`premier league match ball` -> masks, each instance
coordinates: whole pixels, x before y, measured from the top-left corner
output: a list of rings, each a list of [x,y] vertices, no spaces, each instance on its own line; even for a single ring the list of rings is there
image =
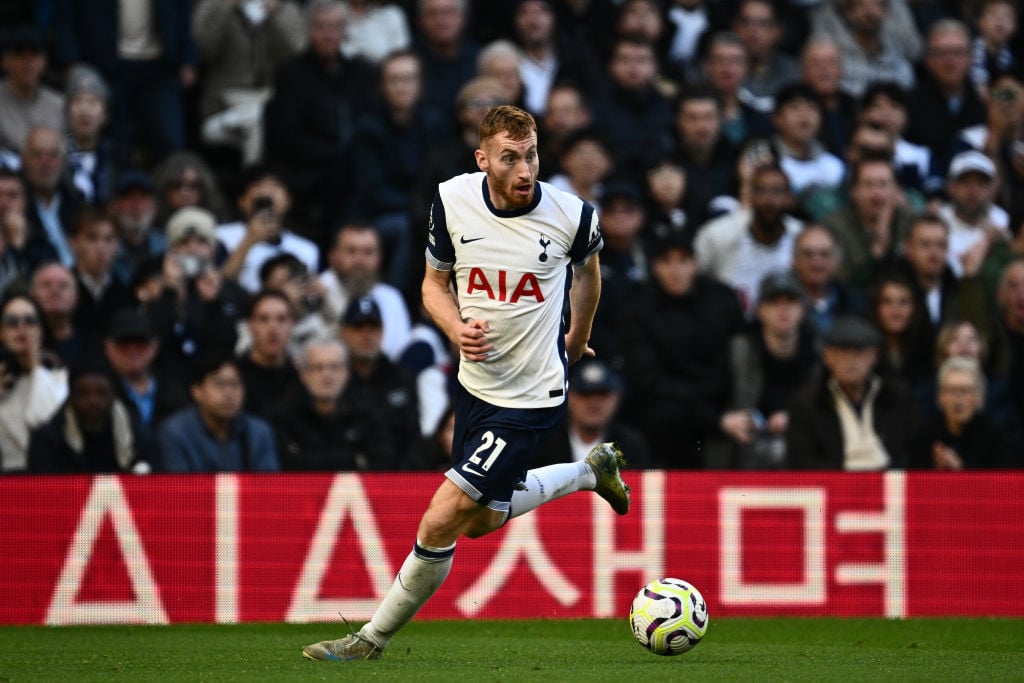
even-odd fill
[[[632,602],[629,618],[634,637],[642,646],[658,655],[677,655],[687,652],[698,644],[706,632],[709,620],[706,604],[700,592],[688,582],[674,578],[666,578],[648,583],[638,593]]]

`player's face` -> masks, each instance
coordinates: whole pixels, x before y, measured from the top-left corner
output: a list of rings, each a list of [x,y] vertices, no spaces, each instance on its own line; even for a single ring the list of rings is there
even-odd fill
[[[537,148],[537,137],[535,131],[522,140],[512,140],[507,133],[503,132],[483,141],[476,153],[478,167],[487,174],[487,179],[491,201],[498,210],[512,210],[528,206],[533,200],[539,169],[539,162]]]

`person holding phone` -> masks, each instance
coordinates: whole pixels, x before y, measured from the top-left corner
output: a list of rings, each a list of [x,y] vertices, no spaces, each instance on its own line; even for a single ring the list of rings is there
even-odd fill
[[[238,200],[238,207],[245,220],[217,227],[217,238],[227,251],[228,256],[221,269],[223,276],[236,281],[247,291],[254,293],[260,289],[259,270],[268,259],[283,253],[291,253],[305,264],[311,273],[319,272],[320,251],[315,243],[288,230],[284,225],[284,220],[291,206],[291,195],[281,176],[271,166],[255,165],[243,170],[241,180],[241,193]]]

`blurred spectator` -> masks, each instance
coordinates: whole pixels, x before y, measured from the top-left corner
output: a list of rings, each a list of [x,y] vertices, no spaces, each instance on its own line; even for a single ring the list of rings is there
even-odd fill
[[[160,341],[146,316],[138,310],[126,308],[115,313],[107,330],[102,349],[110,366],[115,383],[114,389],[116,394],[147,433],[155,438],[156,429],[163,419],[189,404],[187,383],[175,369],[169,372],[166,366],[159,361]]]
[[[971,62],[970,77],[982,96],[987,95],[989,86],[995,74],[1009,70],[1018,65],[1021,55],[1015,55],[1010,42],[1018,27],[1018,4],[1012,0],[981,0],[975,4],[975,27],[978,32],[971,45]]]
[[[73,270],[77,284],[78,295],[73,317],[73,323],[77,332],[91,343],[101,339],[105,331],[105,326],[115,312],[126,307],[134,306],[135,302],[132,292],[126,283],[117,279],[113,271],[114,259],[119,247],[113,219],[110,215],[94,207],[86,207],[80,211],[76,217],[70,243],[75,259]]]
[[[60,131],[64,129],[64,96],[41,83],[47,66],[47,56],[43,39],[33,27],[25,26],[12,29],[1,46],[2,54],[0,61],[5,78],[0,84],[0,149],[17,154],[24,146],[29,132],[32,128],[43,127]]]
[[[992,372],[988,345],[975,324],[969,320],[953,319],[943,324],[936,337],[935,348],[935,367],[941,367],[948,359],[958,357],[970,360],[978,364],[986,375],[984,402],[984,413],[999,426],[1010,454],[1024,452],[1024,432],[1020,407],[1015,401],[1013,390],[1005,376]],[[921,413],[928,422],[935,422],[939,416],[938,403],[938,385],[934,368],[927,378],[915,387]]]
[[[801,287],[807,311],[807,319],[819,337],[827,331],[838,316],[864,313],[865,305],[859,291],[838,279],[837,274],[842,256],[834,234],[820,224],[813,223],[805,226],[795,239],[792,261],[792,271]]]
[[[911,60],[916,60],[921,51],[921,38],[916,29],[905,0],[828,0],[819,5],[812,18],[814,32],[832,36],[839,45],[843,62],[841,89],[858,98],[869,84],[880,80],[892,80],[907,88],[913,87],[915,79]]]
[[[850,142],[845,151],[844,158],[846,170],[845,182],[837,187],[819,187],[809,192],[802,202],[802,208],[813,220],[819,220],[849,203],[850,199],[849,193],[853,168],[863,160],[886,161],[893,167],[894,176],[898,171],[895,156],[895,139],[892,134],[865,122],[858,122],[852,132]],[[904,203],[914,212],[922,211],[926,208],[924,196],[916,190],[899,186],[899,177],[896,176],[896,195],[899,202]]]
[[[947,261],[949,241],[949,229],[945,222],[935,214],[927,213],[914,216],[902,246],[903,256],[897,260],[897,270],[906,277],[912,289],[915,305],[928,331],[928,348],[932,347],[937,330],[947,319],[959,316],[959,282]]]
[[[988,468],[1003,468],[1020,465],[1019,457],[1012,460],[1008,455],[1004,432],[989,416],[984,407],[986,380],[976,360],[956,356],[943,362],[937,373],[939,415],[925,423],[912,459],[914,465],[930,469],[953,470]]]
[[[822,219],[822,224],[836,235],[843,256],[839,271],[841,279],[862,287],[873,280],[877,273],[890,267],[910,225],[911,214],[901,200],[894,170],[889,160],[870,158],[853,164],[848,175],[849,199],[845,204]]]
[[[731,383],[730,399],[721,420],[722,437],[710,439],[705,456],[708,467],[720,469],[782,469],[785,465],[785,434],[788,424],[787,405],[794,392],[818,372],[820,363],[815,332],[804,323],[805,307],[802,288],[795,278],[787,272],[774,272],[765,276],[760,285],[761,295],[756,308],[755,322],[749,330],[736,335],[730,340],[728,349]]]
[[[927,196],[934,196],[942,190],[944,185],[944,170],[934,167],[932,151],[927,147],[908,142],[903,136],[908,126],[909,94],[900,86],[893,82],[879,81],[866,89],[860,101],[859,121],[884,131],[892,136],[895,144],[893,158],[897,171],[897,180],[902,187],[916,190]]]
[[[711,10],[707,0],[672,0],[668,3],[666,16],[668,27],[669,44],[667,52],[667,56],[672,75],[681,82],[691,81],[697,70],[700,39],[711,26],[710,16]]]
[[[996,167],[993,161],[981,152],[970,150],[956,155],[950,164],[946,188],[949,201],[938,208],[938,214],[950,227],[948,261],[955,274],[960,277],[964,271],[964,261],[972,250],[985,248],[984,244],[992,232],[997,239],[1012,240],[1008,212],[994,203],[998,188],[998,179]]]
[[[646,171],[645,185],[648,208],[647,221],[643,237],[656,239],[665,238],[675,234],[692,237],[695,227],[689,220],[684,208],[686,200],[688,185],[687,175],[681,162],[670,155],[666,155],[653,163]]]
[[[396,51],[408,49],[411,44],[411,34],[406,15],[398,3],[379,0],[347,0],[347,24],[344,38],[341,44],[341,52],[348,57],[361,57],[373,63],[379,63],[388,55]]]
[[[835,187],[841,184],[845,171],[843,162],[825,149],[819,140],[822,120],[822,109],[814,91],[804,84],[796,83],[781,88],[775,96],[772,119],[776,134],[774,138],[774,151],[780,165],[789,179],[791,191],[800,197],[816,187]]]
[[[54,260],[41,265],[31,274],[30,291],[31,297],[36,301],[42,314],[44,334],[43,346],[57,355],[65,366],[73,364],[84,351],[88,351],[88,341],[75,323],[75,312],[78,301],[78,288],[74,273],[66,266]]]
[[[238,361],[229,356],[203,358],[195,367],[189,392],[195,405],[184,408],[167,418],[157,430],[163,469],[170,472],[272,471],[280,470],[272,430],[268,423],[243,411],[243,404],[246,391]]]
[[[658,65],[659,76],[670,66],[667,59],[669,35],[667,23],[661,0],[622,0],[613,28],[615,36],[632,36],[640,38],[654,47]],[[674,87],[674,83],[664,80],[663,85],[667,87]]]
[[[157,212],[153,224],[159,230],[164,230],[172,214],[182,208],[192,206],[199,207],[213,214],[218,221],[224,219],[227,213],[225,202],[213,173],[205,161],[194,152],[182,151],[167,156],[153,172],[153,183],[156,189]]]
[[[538,120],[538,124],[541,128],[539,154],[542,179],[548,179],[562,170],[558,158],[568,137],[572,132],[590,126],[593,118],[589,101],[583,90],[577,84],[567,81],[556,81],[549,90],[544,113]]]
[[[899,274],[889,273],[881,276],[874,284],[869,297],[870,318],[881,334],[882,339],[879,356],[875,370],[884,379],[898,379],[909,385],[922,381],[931,370],[932,340],[929,333],[927,315],[918,305],[912,283],[908,278]]]
[[[480,50],[477,60],[477,76],[492,79],[500,83],[512,104],[523,107],[524,86],[519,72],[520,52],[515,44],[508,40],[500,39],[487,44]]]
[[[766,165],[754,170],[752,193],[752,205],[750,209],[739,209],[711,221],[698,231],[695,243],[697,261],[702,272],[734,288],[739,296],[745,311],[753,315],[758,297],[758,285],[767,273],[790,269],[794,238],[802,228],[801,222],[787,214],[792,202],[787,176],[778,166]]]
[[[474,78],[466,83],[459,91],[455,104],[456,112],[455,119],[457,128],[455,138],[432,147],[421,170],[413,203],[414,213],[413,225],[427,225],[429,210],[440,183],[456,175],[478,171],[474,153],[479,145],[479,125],[487,111],[494,106],[510,103],[500,84],[492,79]],[[421,254],[426,246],[426,231],[422,230],[417,233],[420,237],[415,253]],[[422,261],[417,272],[422,274]]]
[[[935,168],[946,168],[952,155],[953,142],[961,129],[985,122],[986,111],[970,78],[970,33],[966,26],[955,20],[938,20],[928,30],[926,51],[918,85],[912,92],[908,114],[914,125],[907,130],[907,137],[912,142],[928,146],[935,158]]]
[[[4,291],[12,283],[27,276],[33,264],[41,263],[49,254],[52,258],[52,251],[47,242],[36,243],[33,248],[42,249],[42,254],[29,254],[27,250],[29,243],[26,191],[21,179],[16,171],[0,166],[0,292]]]
[[[642,429],[650,448],[653,467],[702,468],[706,464],[703,459],[703,445],[710,436],[720,433],[720,419],[725,409],[730,386],[727,355],[722,352],[731,337],[743,327],[743,314],[734,290],[699,273],[692,248],[685,240],[671,239],[656,242],[651,255],[651,281],[635,298],[620,324],[628,385],[624,403],[630,423]]]
[[[1024,216],[1024,71],[996,73],[991,81],[987,103],[987,122],[962,130],[955,146],[976,149],[983,152],[996,162],[999,178],[998,203],[1013,216]]]
[[[325,291],[325,314],[331,326],[337,326],[352,301],[364,296],[371,296],[380,309],[383,329],[382,349],[389,358],[397,359],[408,342],[411,324],[409,310],[400,292],[393,286],[380,281],[381,257],[380,237],[373,226],[359,223],[346,223],[340,227],[328,257],[328,267],[318,278]]]
[[[29,131],[21,156],[21,168],[29,200],[28,218],[29,222],[27,252],[34,261],[32,265],[50,258],[57,258],[66,265],[73,265],[73,256],[68,240],[74,218],[82,202],[64,176],[66,149],[61,133],[54,128],[34,128]]]
[[[381,345],[383,336],[381,309],[372,298],[364,296],[351,301],[341,320],[340,337],[349,351],[349,367],[351,378],[343,396],[344,400],[374,413],[381,421],[397,450],[397,456],[393,466],[398,469],[417,469],[422,467],[424,444],[421,436],[418,412],[418,399],[415,382],[407,371],[390,360],[382,351]]]
[[[443,470],[450,468],[454,434],[454,409],[449,407],[442,416],[437,427],[428,440],[426,461],[428,469]]]
[[[335,0],[310,0],[307,7],[308,49],[282,64],[275,75],[272,95],[264,110],[265,159],[282,169],[282,179],[296,199],[298,224],[319,242],[323,232],[335,225],[350,197],[350,147],[357,120],[370,100],[365,95],[373,90],[375,79],[372,66],[363,60],[345,57],[338,48],[345,35],[346,7]]]
[[[196,207],[185,207],[172,215],[166,229],[167,249],[159,260],[158,272],[153,279],[157,281],[155,295],[144,308],[161,342],[162,361],[181,375],[193,361],[212,351],[227,352],[234,349],[237,336],[236,326],[247,308],[248,295],[238,284],[223,277],[213,263],[217,243],[215,222],[212,213]]]
[[[842,56],[838,45],[834,39],[827,35],[817,34],[809,37],[803,47],[801,54],[801,74],[803,82],[814,92],[822,107],[822,122],[820,138],[828,151],[834,155],[841,157],[848,143],[857,107],[853,97],[841,89],[842,69]]]
[[[915,403],[907,388],[895,381],[881,379],[873,372],[882,335],[871,324],[859,318],[843,317],[836,320],[824,337],[823,359],[827,372],[800,388],[790,401],[788,427],[786,431],[786,449],[788,464],[794,469],[869,471],[905,467],[909,464],[913,438],[918,420]]]
[[[647,163],[670,147],[671,103],[656,87],[657,63],[653,46],[637,38],[622,36],[615,40],[608,65],[608,87],[604,96],[595,105],[595,120],[605,135],[613,155],[616,173],[637,182],[642,179]]]
[[[198,51],[202,73],[199,112],[202,139],[206,144],[223,145],[240,150],[242,163],[246,165],[259,161],[262,155],[262,109],[269,96],[273,75],[279,65],[302,49],[305,35],[304,22],[299,6],[290,0],[200,0],[193,5],[191,25]]]
[[[350,377],[346,348],[337,338],[314,338],[306,342],[296,359],[304,390],[286,397],[271,414],[282,470],[359,471],[397,469],[397,453],[394,444],[375,414],[365,406],[344,399],[343,395]]]
[[[800,71],[796,61],[779,49],[784,30],[780,23],[775,4],[772,0],[738,0],[732,28],[743,44],[748,58],[747,76],[743,85],[743,96],[746,102],[762,113],[771,113],[774,108],[774,97],[781,88],[800,80]]]
[[[332,335],[336,329],[327,319],[324,303],[323,286],[319,281],[297,257],[288,253],[282,253],[267,260],[260,269],[261,290],[275,290],[284,294],[290,302],[294,322],[288,345],[289,355],[293,357],[306,342],[312,339]],[[248,325],[239,324],[239,340],[235,348],[241,353],[248,349],[252,341]]]
[[[300,379],[289,354],[288,348],[295,321],[290,302],[282,292],[274,290],[264,290],[254,297],[247,320],[252,343],[239,360],[238,365],[246,389],[245,408],[247,413],[263,417],[270,413],[275,403],[288,394],[301,388]]]
[[[424,103],[445,113],[452,113],[460,88],[476,75],[479,46],[473,37],[466,31],[467,18],[467,0],[420,0],[417,4],[416,22],[413,46],[421,59],[424,77]]]
[[[119,166],[127,166],[131,162],[136,134],[141,132],[146,141],[150,160],[160,159],[183,146],[185,139],[183,91],[195,82],[195,47],[189,27],[191,4],[168,0],[139,3],[123,2],[113,3],[106,0],[53,0],[54,53],[56,64],[64,67],[84,63],[95,66],[112,87],[112,126],[115,160]]]
[[[411,291],[416,287],[414,261],[420,261],[420,254],[413,252],[414,232],[421,229],[413,223],[413,200],[419,174],[431,147],[450,136],[450,122],[441,113],[422,104],[422,74],[418,57],[410,50],[387,55],[380,65],[380,87],[382,106],[379,110],[363,115],[358,124],[352,150],[353,199],[349,214],[355,219],[372,221],[385,244],[386,281],[404,291]]]
[[[28,470],[36,474],[83,473],[115,473],[130,472],[145,474],[151,471],[150,459],[157,457],[156,444],[151,435],[142,430],[122,401],[117,398],[109,369],[99,358],[83,358],[71,367],[68,380],[69,392],[64,404],[47,423],[33,430],[29,441]]]
[[[696,231],[715,215],[721,197],[735,198],[738,194],[736,171],[738,150],[722,133],[722,113],[721,106],[714,92],[705,88],[695,87],[685,89],[675,101],[674,110],[673,129],[675,140],[675,154],[682,164],[687,180],[685,208],[688,222]]]
[[[109,93],[108,87],[97,72],[87,66],[75,66],[69,75],[66,92],[67,156],[68,170],[75,188],[89,204],[101,205],[106,203],[110,195],[114,171],[112,152],[112,144],[105,134]]]
[[[719,101],[722,136],[731,143],[738,146],[750,138],[767,135],[770,131],[770,118],[742,100],[741,93],[748,72],[748,59],[744,45],[735,34],[730,32],[713,33],[707,41],[702,62],[702,70],[707,82]]]
[[[593,93],[601,86],[602,78],[598,57],[592,48],[593,42],[582,42],[576,39],[567,31],[565,21],[559,19],[557,3],[546,0],[521,0],[515,4],[513,22],[514,39],[521,51],[518,69],[524,90],[524,103],[527,110],[539,117],[546,114],[550,105],[548,100],[555,83],[559,81],[573,82],[582,92]]]
[[[585,358],[573,365],[570,370],[567,417],[551,436],[543,440],[531,463],[531,468],[568,461],[581,462],[592,448],[601,443],[613,442],[625,453],[629,453],[631,467],[642,468],[650,466],[650,455],[642,434],[615,419],[625,389],[622,377],[599,358]]]
[[[648,270],[647,259],[639,237],[645,223],[643,196],[638,187],[627,181],[618,181],[607,184],[601,199],[600,223],[604,244],[600,259],[601,301],[594,318],[590,343],[613,368],[621,369],[623,362],[623,350],[620,345],[622,315],[631,304],[638,286],[646,281]]]
[[[603,182],[613,169],[612,157],[605,136],[595,128],[586,127],[578,129],[568,134],[563,141],[560,149],[559,164],[562,172],[549,177],[548,182],[560,189],[591,203],[596,207],[600,207],[600,202],[604,188]]]
[[[67,371],[63,368],[52,368],[45,365],[42,343],[42,313],[35,301],[26,294],[14,291],[5,294],[0,301],[0,405],[0,456],[4,472],[25,470],[26,466],[30,432],[50,419],[68,396]]]
[[[238,199],[238,208],[244,220],[222,225],[217,228],[217,238],[229,253],[220,270],[226,278],[237,282],[250,293],[258,292],[260,286],[259,269],[266,260],[281,253],[291,253],[301,260],[311,272],[318,272],[320,255],[316,244],[286,228],[283,223],[292,205],[292,198],[282,178],[275,169],[262,164],[244,169],[240,179],[242,189]]]
[[[162,255],[166,248],[166,238],[164,232],[157,230],[154,221],[156,213],[156,201],[153,183],[149,175],[139,170],[129,169],[118,173],[107,209],[114,221],[120,247],[114,263],[114,273],[124,282],[130,282],[140,264],[149,259]]]
[[[411,329],[408,343],[397,360],[399,365],[414,376],[417,390],[419,419],[421,434],[426,438],[434,435],[449,409],[451,401],[450,381],[452,377],[453,353],[450,342],[421,306],[420,314]]]

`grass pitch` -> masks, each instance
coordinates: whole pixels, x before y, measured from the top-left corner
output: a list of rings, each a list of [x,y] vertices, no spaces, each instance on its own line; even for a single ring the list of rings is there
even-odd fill
[[[380,662],[334,663],[309,662],[300,656],[301,645],[346,633],[344,624],[283,625],[269,624],[227,626],[189,625],[162,627],[0,627],[0,681],[291,681],[316,680],[429,681],[607,681],[622,682],[705,681],[1024,681],[1024,619],[919,619],[899,621],[872,619],[712,619],[707,636],[692,652],[676,657],[658,657],[641,648],[633,639],[625,620],[414,622],[401,632]]]

